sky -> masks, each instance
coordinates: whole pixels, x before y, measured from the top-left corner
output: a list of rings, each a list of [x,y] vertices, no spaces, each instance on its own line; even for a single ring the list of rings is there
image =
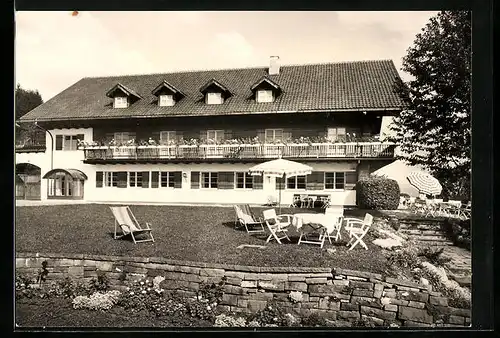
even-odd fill
[[[270,56],[277,55],[283,65],[385,59],[392,59],[404,81],[410,77],[401,70],[402,59],[420,31],[437,12],[271,12],[203,12],[80,12],[74,16],[71,11],[50,12],[15,12],[15,80],[25,89],[39,90],[44,102],[84,77],[132,74],[164,73],[176,71],[268,66]]]

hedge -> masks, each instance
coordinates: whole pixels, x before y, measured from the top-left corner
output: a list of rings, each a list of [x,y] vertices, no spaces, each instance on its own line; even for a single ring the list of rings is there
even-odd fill
[[[358,207],[363,209],[386,210],[394,210],[398,208],[400,200],[400,189],[396,180],[380,177],[370,177],[358,181],[356,185],[356,194]]]

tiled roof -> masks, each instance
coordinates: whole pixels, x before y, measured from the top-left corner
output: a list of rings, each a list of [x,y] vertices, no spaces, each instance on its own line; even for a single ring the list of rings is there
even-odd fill
[[[279,75],[267,75],[267,67],[183,72],[164,74],[136,75],[84,78],[20,118],[27,121],[36,119],[41,120],[101,119],[110,118],[213,115],[276,112],[337,111],[399,109],[403,107],[403,103],[393,89],[393,84],[399,76],[392,60],[281,66]],[[273,103],[256,103],[251,89],[252,85],[266,75],[283,89],[281,94]],[[206,105],[199,89],[212,79],[224,84],[233,95],[219,105]],[[111,98],[106,97],[106,92],[118,83],[122,84],[142,97],[127,108],[114,109]],[[186,96],[173,106],[161,107],[157,105],[157,98],[151,93],[163,80],[182,91]]]

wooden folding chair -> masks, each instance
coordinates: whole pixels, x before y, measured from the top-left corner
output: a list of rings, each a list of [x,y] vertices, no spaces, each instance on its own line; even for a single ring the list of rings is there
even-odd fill
[[[115,219],[114,239],[120,239],[128,235],[132,237],[134,244],[141,242],[146,242],[150,241],[154,242],[154,238],[151,232],[150,224],[146,222],[146,227],[142,228],[128,206],[121,206],[119,207],[110,207]],[[145,239],[137,240],[136,235],[149,235],[149,238]],[[117,234],[118,227],[120,227],[122,231],[122,235]]]
[[[245,205],[234,205],[234,209],[236,214],[236,218],[235,227],[237,228],[244,227],[248,233],[265,232],[264,226],[264,222],[260,219],[256,219],[249,207],[246,203]]]
[[[364,236],[367,234],[373,222],[373,217],[370,213],[366,213],[364,220],[349,218],[347,222],[346,227],[351,237],[350,241],[347,244],[347,246],[352,245],[348,250],[352,250],[358,243],[366,249],[364,250],[368,250],[367,246],[363,241]]]
[[[292,215],[282,214],[284,215],[276,215],[275,209],[263,210],[264,221],[271,234],[267,238],[266,242],[267,244],[270,240],[275,239],[280,245],[282,239],[286,239],[290,240],[287,234],[287,228],[291,225],[291,221],[293,217]],[[284,218],[288,219],[285,221],[279,220]]]

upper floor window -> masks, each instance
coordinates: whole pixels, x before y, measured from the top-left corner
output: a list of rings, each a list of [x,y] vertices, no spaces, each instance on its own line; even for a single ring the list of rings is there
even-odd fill
[[[159,98],[159,105],[162,106],[172,106],[175,104],[174,97],[173,95],[160,95]]]
[[[115,132],[114,135],[114,139],[116,144],[120,145],[121,144],[125,144],[129,141],[133,139],[133,137],[132,133],[126,132]]]
[[[127,108],[128,106],[128,98],[126,97],[118,96],[114,98],[114,108]]]
[[[78,149],[78,140],[83,141],[84,139],[84,135],[82,134],[78,134],[76,135],[56,135],[56,139],[55,150],[73,151]]]
[[[222,104],[223,102],[222,94],[217,92],[207,92],[205,97],[206,101],[206,104]]]
[[[265,138],[266,142],[277,141],[282,141],[283,139],[283,129],[266,129],[265,132]]]
[[[174,143],[176,139],[176,132],[174,131],[161,131],[160,134],[160,144],[163,145],[168,145]]]
[[[337,127],[333,128],[328,128],[327,131],[327,138],[331,141],[337,141],[342,139],[346,137],[346,128],[344,127]]]
[[[218,143],[223,141],[224,139],[224,130],[207,130],[207,141],[210,142],[216,142]]]
[[[258,90],[257,93],[257,102],[262,103],[269,102],[273,102],[274,100],[274,96],[272,90]]]

